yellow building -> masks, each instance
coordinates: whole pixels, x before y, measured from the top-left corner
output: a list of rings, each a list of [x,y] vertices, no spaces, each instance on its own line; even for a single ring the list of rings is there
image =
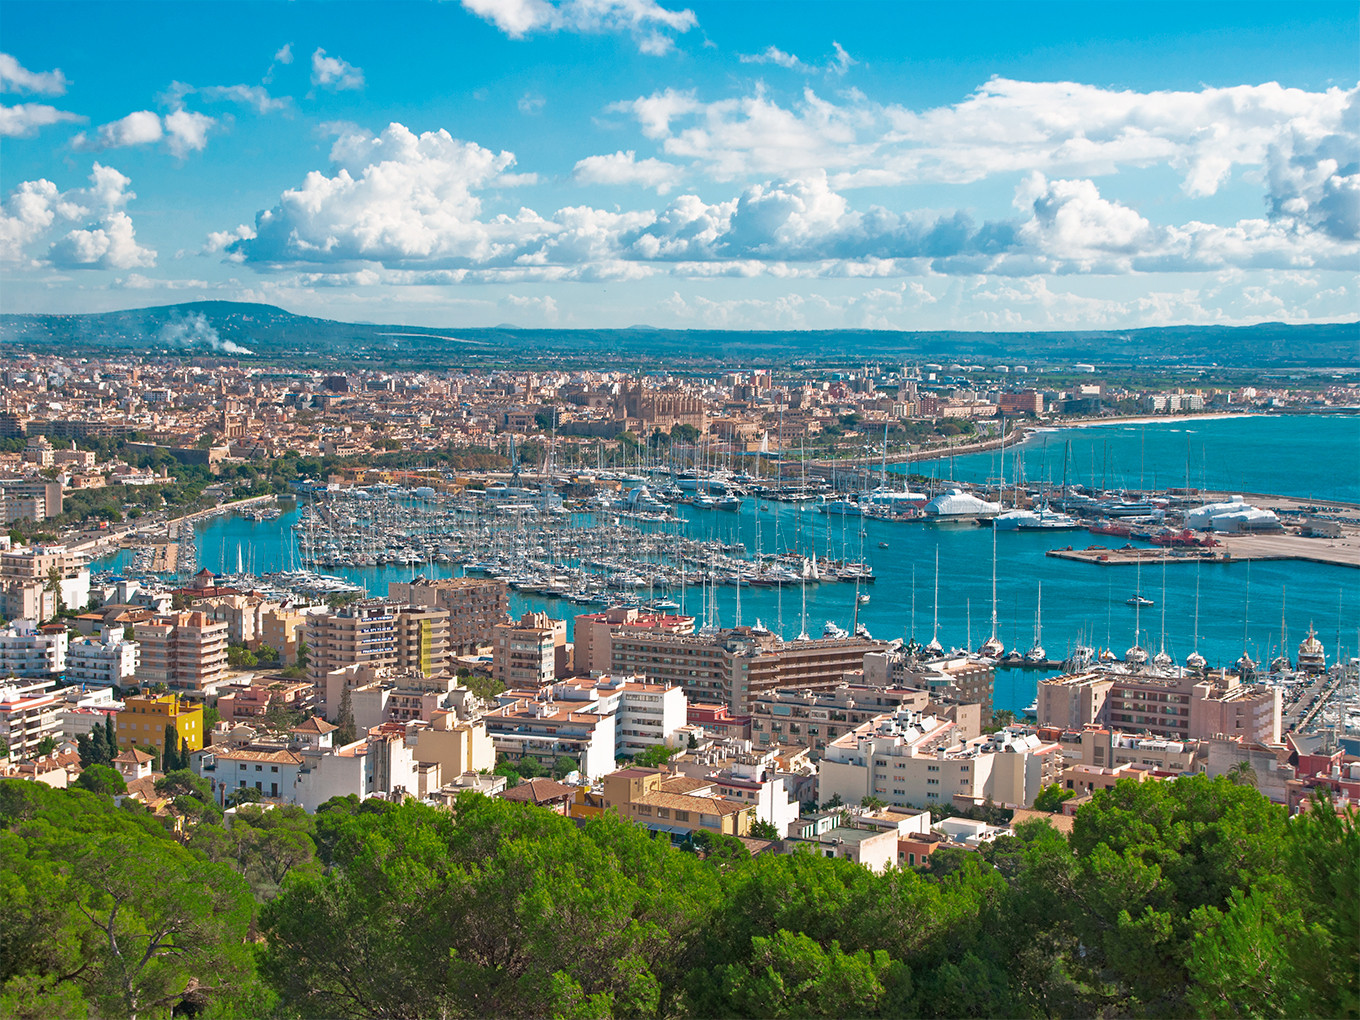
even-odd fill
[[[677,836],[700,830],[734,836],[746,836],[755,817],[756,806],[716,795],[715,781],[673,774],[653,769],[630,767],[603,776],[603,808],[651,829]],[[585,806],[578,803],[572,807],[579,814]]]
[[[178,695],[172,693],[154,697],[130,696],[125,699],[124,707],[116,717],[116,737],[119,748],[155,746],[164,751],[166,725],[173,725],[182,741],[186,742],[190,750],[198,750],[204,746],[204,726],[202,705],[182,701]]]

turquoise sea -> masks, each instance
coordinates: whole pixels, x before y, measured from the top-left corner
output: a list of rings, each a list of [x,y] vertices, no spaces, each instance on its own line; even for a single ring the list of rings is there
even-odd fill
[[[1005,479],[1015,479],[1017,453],[1027,482],[1061,486],[1065,471],[1068,483],[1135,489],[1191,486],[1210,489],[1360,502],[1360,415],[1265,415],[1233,418],[1186,418],[1146,424],[1115,423],[1032,433],[1021,446],[1005,450]],[[1000,450],[913,465],[913,473],[977,482],[1001,477],[1003,465]]]
[[[1135,611],[1124,602],[1138,587],[1157,604],[1137,617],[1142,644],[1153,652],[1161,645],[1165,607],[1165,647],[1179,661],[1194,649],[1196,586],[1199,590],[1199,650],[1213,664],[1230,664],[1246,647],[1257,661],[1279,653],[1282,597],[1291,654],[1313,622],[1332,659],[1339,632],[1344,654],[1354,655],[1360,639],[1360,570],[1306,563],[1267,562],[1159,568],[1101,567],[1048,558],[1045,551],[1063,545],[1124,544],[1084,532],[1049,534],[1010,532],[997,535],[997,633],[1008,648],[1026,649],[1032,644],[1042,585],[1042,643],[1055,659],[1079,641],[1121,653],[1135,640]],[[992,531],[978,526],[908,524],[831,517],[803,508],[770,502],[766,513],[750,498],[738,514],[682,507],[685,535],[744,542],[749,550],[779,548],[864,557],[873,565],[877,582],[862,589],[871,599],[859,607],[859,619],[877,637],[931,639],[933,628],[936,554],[939,562],[938,637],[945,646],[979,645],[990,633]],[[1184,476],[1185,444],[1201,444],[1202,475],[1211,486],[1360,500],[1360,419],[1307,418],[1229,419],[1163,426],[1091,428],[1049,433],[1031,440],[1023,451],[1029,477],[1060,456],[1069,435],[1075,452],[1096,450],[1123,470]],[[296,565],[289,552],[297,510],[271,522],[253,522],[234,514],[212,519],[199,528],[200,565],[233,573],[238,561],[258,574]],[[795,587],[741,590],[741,623],[761,622],[791,639],[804,628],[803,592]],[[839,583],[806,587],[806,632],[819,637],[828,619],[850,630],[856,609],[854,585]],[[389,567],[333,571],[384,595],[388,581],[450,575],[456,568],[428,565],[418,570]],[[1033,700],[1040,673],[1001,669],[996,684],[996,705],[1019,711]],[[512,610],[539,609],[570,620],[583,606],[511,592]],[[991,454],[956,459],[955,478],[988,478]],[[719,624],[737,623],[736,589],[718,588]],[[702,617],[702,595],[694,588],[684,593],[685,610]],[[1246,484],[1232,486],[1233,470]],[[99,565],[116,569],[118,559]]]

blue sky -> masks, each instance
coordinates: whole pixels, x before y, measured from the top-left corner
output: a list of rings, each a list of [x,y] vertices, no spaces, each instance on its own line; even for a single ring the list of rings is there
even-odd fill
[[[1186,322],[1354,320],[1360,255],[1360,9],[1353,3],[680,4],[659,0],[469,0],[441,3],[8,3],[0,46],[0,290],[5,310],[73,312],[202,299],[260,300],[327,317],[436,325],[627,326],[766,328],[1119,328]]]

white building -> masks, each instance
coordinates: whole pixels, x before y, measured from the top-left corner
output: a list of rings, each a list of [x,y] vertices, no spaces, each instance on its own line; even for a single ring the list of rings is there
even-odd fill
[[[74,740],[83,735],[87,735],[97,727],[104,727],[106,718],[116,715],[122,707],[122,702],[114,699],[112,686],[92,687],[83,684],[62,689],[59,693],[64,700],[58,716],[62,735],[65,739]]]
[[[757,818],[773,825],[780,838],[790,836],[800,813],[800,805],[790,794],[783,776],[778,775],[774,752],[758,753],[740,756],[737,761],[712,776],[719,796],[755,805]]]
[[[399,728],[379,727],[366,738],[338,748],[333,746],[334,726],[314,717],[293,730],[289,747],[257,745],[204,752],[199,769],[211,779],[218,802],[224,804],[235,789],[255,788],[265,800],[298,805],[311,813],[331,798],[353,795],[363,798],[404,793],[420,798],[439,788],[439,767],[416,762],[413,742],[409,742]]]
[[[66,660],[69,641],[65,626],[43,630],[31,619],[20,619],[12,622],[10,626],[0,630],[0,677],[39,677],[60,674],[66,669]]]
[[[859,804],[866,796],[894,806],[923,806],[933,802],[981,803],[988,800],[1004,805],[1027,806],[1045,785],[1058,781],[1063,757],[1059,745],[1046,743],[1018,726],[965,741],[958,740],[952,723],[931,715],[904,709],[875,718],[829,744],[819,768],[819,799],[824,802],[838,795],[845,804]]]
[[[687,724],[688,701],[682,687],[663,684],[651,683],[640,677],[604,676],[597,679],[576,679],[558,682],[551,689],[552,698],[561,702],[580,703],[580,709],[615,718],[615,753],[632,755],[653,746],[679,746],[683,738],[681,731]]]
[[[1186,513],[1185,522],[1186,528],[1226,533],[1261,531],[1279,531],[1281,526],[1277,515],[1272,511],[1254,507],[1246,503],[1240,495],[1235,495],[1227,502],[1207,504]]]
[[[97,684],[122,687],[133,678],[140,661],[138,642],[124,640],[122,628],[105,626],[99,638],[86,638],[72,642],[67,648],[66,669],[67,680],[87,684]]]
[[[49,736],[56,740],[61,736],[59,717],[63,702],[50,691],[54,681],[25,682],[18,682],[0,686],[0,735],[8,744],[11,759],[26,757],[35,753],[39,743]]]

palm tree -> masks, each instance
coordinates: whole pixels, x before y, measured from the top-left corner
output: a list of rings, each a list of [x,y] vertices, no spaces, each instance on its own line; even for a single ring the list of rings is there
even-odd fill
[[[1244,760],[1233,765],[1225,775],[1236,785],[1250,786],[1255,789],[1258,784],[1258,777],[1256,771],[1249,761]]]

